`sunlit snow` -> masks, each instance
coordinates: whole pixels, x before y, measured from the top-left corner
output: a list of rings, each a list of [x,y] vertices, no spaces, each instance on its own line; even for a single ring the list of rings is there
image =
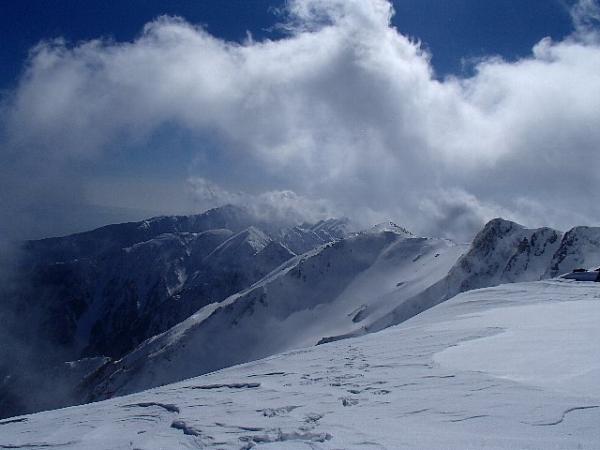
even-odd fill
[[[507,285],[464,293],[402,324],[374,334],[290,352],[155,389],[94,404],[9,419],[0,422],[0,447],[19,448],[51,447],[69,449],[183,449],[187,448],[266,449],[386,449],[411,448],[446,449],[488,448],[497,449],[529,448],[534,449],[597,448],[600,441],[600,392],[584,371],[598,369],[597,355],[600,328],[593,325],[600,320],[600,284],[555,280]]]

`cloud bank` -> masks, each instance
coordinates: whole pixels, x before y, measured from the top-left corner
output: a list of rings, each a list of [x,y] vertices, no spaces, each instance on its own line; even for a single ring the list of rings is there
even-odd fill
[[[285,190],[264,191],[258,194],[252,194],[240,191],[236,192],[231,192],[205,178],[194,177],[188,179],[189,191],[199,210],[205,210],[228,204],[243,207],[257,217],[272,221],[283,226],[292,226],[306,222],[314,223],[321,220],[340,216],[340,211],[326,199],[311,199],[302,196],[293,191]]]
[[[201,28],[177,18],[162,17],[148,24],[134,42],[92,41],[72,45],[60,40],[41,43],[33,49],[18,87],[3,99],[1,114],[2,160],[0,187],[8,199],[0,200],[3,210],[34,210],[42,203],[75,200],[86,180],[76,174],[78,165],[108,158],[116,146],[152,144],[156,131],[167,126],[191,134],[199,173],[190,179],[191,189],[205,203],[207,187],[225,197],[232,192],[247,192],[245,200],[261,202],[274,193],[308,214],[338,213],[366,223],[389,217],[418,232],[467,238],[486,220],[499,215],[531,225],[548,225],[564,228],[577,224],[592,224],[600,221],[600,89],[600,41],[594,27],[597,2],[582,0],[572,10],[576,32],[560,43],[545,39],[534,46],[530,57],[511,63],[493,57],[477,63],[474,77],[436,79],[426,51],[389,24],[394,10],[386,0],[291,0],[281,27],[289,33],[284,39],[238,44],[217,39]]]

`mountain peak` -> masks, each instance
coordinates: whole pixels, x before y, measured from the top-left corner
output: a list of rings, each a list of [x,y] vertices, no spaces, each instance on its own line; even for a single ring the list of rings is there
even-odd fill
[[[405,228],[391,221],[385,221],[387,222],[382,222],[375,225],[371,227],[368,231],[373,233],[384,232],[390,232],[407,237],[414,237],[414,234]]]
[[[520,229],[524,229],[524,226],[516,222],[499,217],[492,219],[486,223],[481,232],[482,233],[489,232],[493,230],[500,231],[505,233],[512,230]]]

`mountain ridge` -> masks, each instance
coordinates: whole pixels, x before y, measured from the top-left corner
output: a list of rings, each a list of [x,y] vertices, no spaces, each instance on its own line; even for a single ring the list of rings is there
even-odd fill
[[[91,237],[76,235],[75,243],[52,237],[38,273],[46,300],[56,310],[44,320],[60,332],[58,338],[68,341],[70,333],[93,337],[78,357],[113,357],[78,384],[78,393],[60,406],[129,393],[303,346],[321,344],[375,332],[400,323],[464,291],[506,283],[544,279],[573,269],[572,265],[589,267],[600,264],[600,228],[577,227],[565,233],[548,228],[531,229],[499,217],[488,222],[468,247],[446,239],[419,237],[390,221],[363,231],[351,232],[347,219],[331,219],[284,229],[259,228],[256,223],[242,223],[236,207],[225,207],[224,217],[218,218],[218,209],[187,219],[161,217],[134,223],[142,231],[112,240],[106,238],[106,227],[100,229],[100,242],[90,245],[90,255],[65,261],[65,256],[84,255],[81,245]],[[154,236],[115,250],[115,244],[147,237],[150,229]],[[238,231],[222,228],[200,231],[205,225],[220,226],[227,224]],[[89,301],[91,291],[110,301]],[[243,355],[225,352],[227,346],[243,350]],[[53,290],[47,290],[44,280],[54,283]],[[58,261],[47,263],[51,257],[59,257]],[[99,290],[88,286],[107,286]]]

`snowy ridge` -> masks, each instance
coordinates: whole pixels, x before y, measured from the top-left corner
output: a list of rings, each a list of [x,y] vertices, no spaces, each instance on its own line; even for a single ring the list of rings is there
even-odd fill
[[[508,282],[533,281],[545,278],[553,258],[561,243],[563,233],[549,228],[531,229],[526,228],[516,223],[502,219],[495,219],[487,223],[482,231],[477,234],[468,253],[463,256],[449,274],[449,286],[452,291],[451,295],[468,290],[491,286]]]
[[[282,231],[278,237],[279,241],[293,252],[298,255],[302,254],[316,247],[316,245],[330,242],[347,237],[350,233],[352,228],[349,219],[330,219],[320,221],[313,225],[309,224],[304,224],[287,229]]]
[[[76,235],[25,242],[17,289],[7,294],[15,306],[15,316],[31,318],[14,324],[14,332],[33,350],[40,347],[41,356],[32,351],[28,361],[22,361],[22,355],[7,346],[0,355],[5,362],[0,367],[0,378],[12,376],[11,380],[26,380],[17,368],[40,374],[51,371],[65,361],[89,357],[121,358],[146,339],[163,332],[190,316],[205,305],[220,301],[248,287],[296,254],[278,239],[290,231],[284,224],[268,223],[239,207],[226,206],[192,216],[158,217],[139,222],[112,225]],[[339,238],[345,233],[346,221],[333,219],[312,225],[306,224],[302,242],[304,248],[312,249]],[[0,417],[33,410],[35,395],[45,396],[48,389],[30,390],[30,396],[20,396],[21,404],[1,400],[28,386],[16,386],[12,383],[0,385]],[[41,383],[26,382],[34,387]]]
[[[414,235],[409,231],[405,228],[400,226],[393,222],[389,221],[390,222],[383,222],[375,225],[365,232],[371,233],[375,233],[379,232],[388,231],[403,235],[407,237],[413,237]]]
[[[562,267],[565,272],[573,269],[562,255],[578,255],[575,260],[585,267],[600,263],[600,241],[595,237],[600,236],[599,229],[578,227],[565,234],[549,228],[529,229],[517,223],[498,218],[490,221],[477,235],[467,251],[458,260],[445,277],[410,298],[400,299],[393,310],[367,326],[365,332],[376,332],[403,322],[428,309],[453,297],[461,292],[508,283],[542,280],[550,277],[556,260],[564,261]],[[584,237],[576,238],[580,228],[586,229]]]
[[[156,229],[157,224],[201,224],[220,225],[234,223],[236,230],[219,228],[202,231],[169,231],[99,256],[76,258],[67,262],[41,263],[45,279],[58,284],[61,291],[52,291],[42,281],[46,300],[52,308],[47,322],[64,342],[77,336],[76,344],[85,350],[67,355],[66,359],[108,355],[114,358],[77,385],[77,397],[69,400],[71,404],[131,393],[296,348],[326,343],[376,332],[405,321],[463,291],[512,282],[540,280],[557,271],[571,271],[574,265],[588,267],[600,265],[599,228],[578,227],[565,234],[548,228],[530,229],[506,220],[494,219],[478,234],[470,247],[442,239],[418,237],[390,221],[363,232],[350,233],[347,220],[331,220],[271,232],[240,221],[234,209],[225,208],[225,218],[219,219],[218,209],[186,221],[160,218],[136,224],[135,229]],[[52,243],[49,254],[68,251],[69,237]],[[91,246],[93,254],[108,242],[132,241],[130,236]],[[294,253],[305,245],[311,249],[300,255]],[[17,406],[9,411],[23,411]]]
[[[256,254],[266,247],[272,241],[266,234],[255,227],[252,226],[236,234],[218,246],[208,257],[209,258],[215,255],[233,253],[242,245],[247,245],[252,253]]]
[[[398,326],[371,335],[293,351],[144,392],[97,403],[0,421],[0,446],[6,448],[48,447],[66,449],[113,450],[131,448],[150,450],[169,448],[262,449],[276,448],[291,449],[415,449],[448,450],[469,448],[558,450],[568,448],[596,448],[600,440],[600,391],[597,379],[600,372],[597,350],[600,340],[600,308],[598,284],[561,281],[511,284],[462,294]]]
[[[63,237],[48,238],[35,241],[28,241],[25,245],[25,249],[36,258],[31,262],[37,263],[41,261],[58,262],[64,262],[84,258],[93,258],[131,246],[137,243],[144,242],[166,233],[199,233],[210,230],[225,229],[238,232],[253,224],[259,226],[263,222],[257,219],[244,209],[229,205],[213,209],[199,215],[183,216],[161,216],[138,222],[133,222],[109,225],[90,231]]]
[[[60,340],[62,346],[67,347],[71,357],[104,355],[119,358],[145,339],[165,330],[189,316],[204,305],[221,300],[249,286],[295,255],[279,237],[288,235],[293,231],[255,217],[240,207],[224,206],[196,216],[157,217],[140,222],[112,225],[88,232],[65,237],[31,241],[26,244],[27,256],[22,284],[34,285],[30,292],[21,292],[22,302],[42,310],[31,312],[39,316],[48,316],[46,309],[56,310],[57,324],[63,331]],[[302,247],[307,250],[342,237],[345,232],[346,221],[333,219],[306,226],[302,238]],[[60,292],[53,292],[52,285],[58,279]],[[70,317],[67,325],[60,316]],[[71,307],[64,298],[73,298]],[[300,233],[296,226],[293,233]]]
[[[382,224],[289,262],[250,289],[231,297],[218,306],[214,305],[177,327],[176,338],[168,333],[152,343],[161,347],[159,352],[151,351],[143,346],[102,374],[100,381],[92,380],[94,387],[93,399],[133,392],[301,346],[319,344],[378,331],[404,321],[464,291],[511,282],[538,280],[544,279],[559,248],[571,248],[571,241],[563,242],[561,232],[547,228],[529,229],[510,221],[495,219],[487,224],[468,249],[447,240],[415,237],[404,229],[392,223]],[[220,334],[219,347],[212,347],[211,336]],[[600,249],[588,240],[591,254]]]
[[[385,232],[360,234],[322,247],[286,263],[252,287],[218,304],[209,305],[169,331],[143,344],[133,352],[104,370],[97,379],[90,380],[94,392],[92,399],[132,392],[298,347],[316,344],[332,336],[364,334],[370,323],[389,313],[401,299],[408,298],[442,278],[465,248],[446,240],[418,238],[405,238],[404,233]]]

